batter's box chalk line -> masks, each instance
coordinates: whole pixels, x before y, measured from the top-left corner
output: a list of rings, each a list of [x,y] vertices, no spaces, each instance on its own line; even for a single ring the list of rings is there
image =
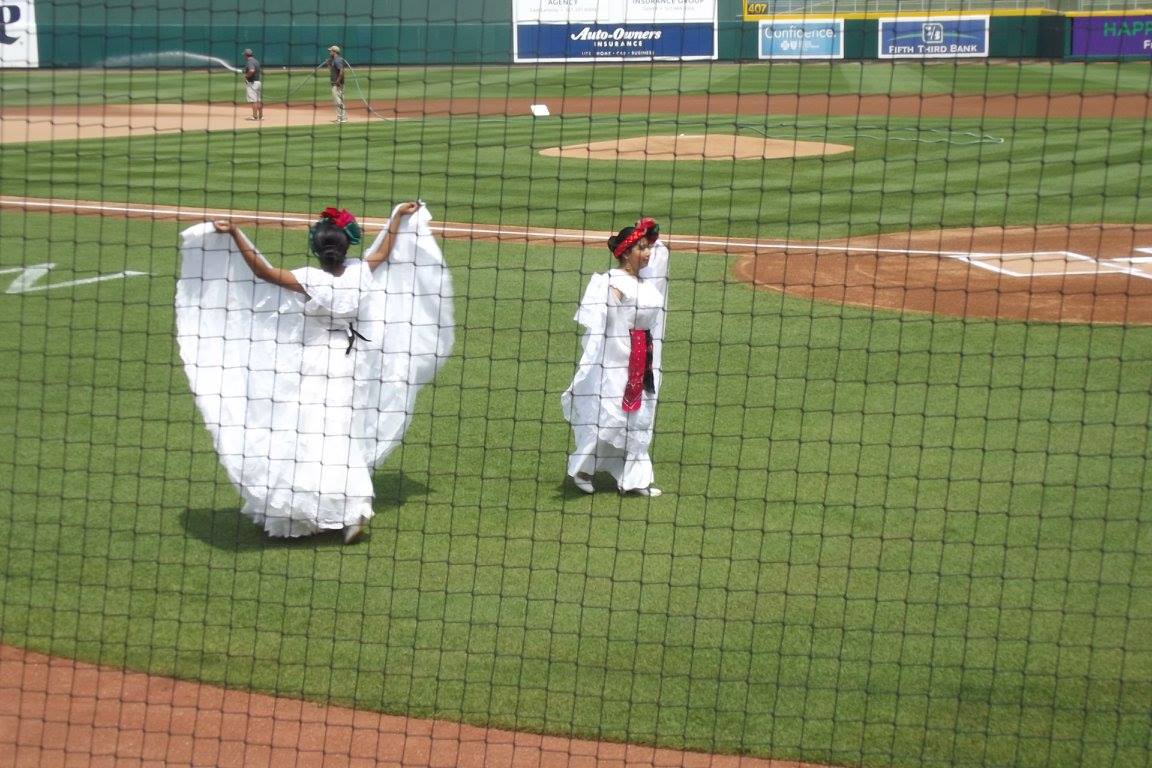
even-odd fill
[[[1126,274],[1152,280],[1152,271],[1132,264],[1152,263],[1152,257],[1133,257],[1098,260],[1091,256],[1071,251],[1026,251],[1022,252],[940,252],[941,256],[963,261],[975,267],[1011,277],[1027,277],[1094,275],[1104,273]],[[1024,264],[1030,269],[1022,270],[1008,265]],[[1152,254],[1152,248],[1137,248],[1138,251]],[[1071,266],[1077,263],[1084,266]]]

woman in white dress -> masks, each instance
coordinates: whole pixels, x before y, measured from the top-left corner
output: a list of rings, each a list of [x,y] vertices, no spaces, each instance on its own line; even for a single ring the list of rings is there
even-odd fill
[[[574,319],[585,328],[581,358],[570,387],[562,394],[563,413],[573,430],[575,448],[568,460],[568,474],[580,491],[594,493],[593,475],[600,470],[613,475],[619,492],[655,496],[662,494],[655,485],[650,451],[657,400],[656,375],[653,365],[653,329],[663,329],[666,259],[660,276],[645,272],[652,254],[646,226],[626,227],[607,241],[617,267],[592,277]]]
[[[418,202],[400,204],[362,261],[346,258],[349,246],[360,242],[360,227],[350,213],[329,207],[309,231],[309,247],[321,265],[288,271],[271,266],[236,226],[227,221],[199,225],[182,232],[182,268],[176,296],[178,342],[190,385],[225,469],[243,501],[242,512],[272,536],[301,536],[342,529],[346,543],[357,541],[373,513],[372,472],[399,442],[412,414],[418,388],[429,381],[452,348],[451,282],[429,225],[430,215]]]

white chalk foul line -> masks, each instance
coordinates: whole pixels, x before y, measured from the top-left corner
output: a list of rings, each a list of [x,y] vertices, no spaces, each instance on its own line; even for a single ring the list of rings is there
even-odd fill
[[[99,202],[10,197],[0,196],[0,207],[7,207],[65,213],[69,212],[196,220],[200,221],[228,217],[246,221],[296,225],[308,225],[314,221],[314,217],[291,214],[274,214],[243,210],[117,204]],[[712,238],[681,236],[668,238],[669,247],[685,247],[715,250],[792,251],[937,256],[960,258],[967,256],[965,252],[839,245],[826,245],[781,241],[765,241],[737,238]],[[555,229],[534,229],[505,225],[499,226],[433,222],[433,229],[451,235],[590,243],[601,244],[606,237],[602,232]],[[387,219],[366,219],[360,222],[366,228],[380,229],[386,225]]]
[[[1092,262],[1093,268],[1082,270],[1063,270],[1062,275],[1096,274],[1102,271],[1126,274],[1152,280],[1152,273],[1141,268],[1144,258],[1098,260],[1092,256],[1066,251],[1003,253],[820,244],[731,238],[716,239],[686,236],[668,238],[668,246],[730,253],[734,251],[785,251],[920,256],[961,260],[975,267],[1013,277],[1043,277],[1047,275],[1016,271],[990,262],[1024,258],[1036,258],[1050,253],[1063,254],[1066,260]],[[310,225],[315,218],[296,214],[273,214],[242,210],[135,205],[0,196],[0,206],[44,211],[107,214],[144,217],[188,219],[201,221],[214,218],[237,218],[245,221],[295,225]],[[544,240],[553,242],[602,243],[605,235],[598,232],[433,222],[433,229],[445,235],[507,239]],[[387,225],[387,219],[365,219],[360,223],[367,229],[380,229]],[[1151,248],[1135,248],[1138,253],[1151,254]]]

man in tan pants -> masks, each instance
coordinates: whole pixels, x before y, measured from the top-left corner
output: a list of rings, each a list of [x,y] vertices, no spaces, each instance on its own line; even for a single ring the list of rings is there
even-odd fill
[[[347,123],[347,113],[345,103],[345,76],[348,65],[341,55],[341,50],[339,46],[333,45],[328,48],[329,58],[327,64],[330,71],[330,79],[333,101],[336,111],[336,123]]]

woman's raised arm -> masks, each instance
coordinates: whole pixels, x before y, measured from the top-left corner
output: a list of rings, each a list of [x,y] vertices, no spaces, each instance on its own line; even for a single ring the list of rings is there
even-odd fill
[[[370,270],[375,271],[390,255],[400,224],[400,218],[414,213],[422,206],[419,201],[400,203],[394,210],[388,224],[386,235],[379,248],[372,252],[365,260]]]
[[[217,221],[213,223],[217,232],[230,234],[245,261],[257,278],[295,292],[306,294],[304,289],[296,278],[290,271],[274,267],[255,249],[244,234],[229,221]]]

